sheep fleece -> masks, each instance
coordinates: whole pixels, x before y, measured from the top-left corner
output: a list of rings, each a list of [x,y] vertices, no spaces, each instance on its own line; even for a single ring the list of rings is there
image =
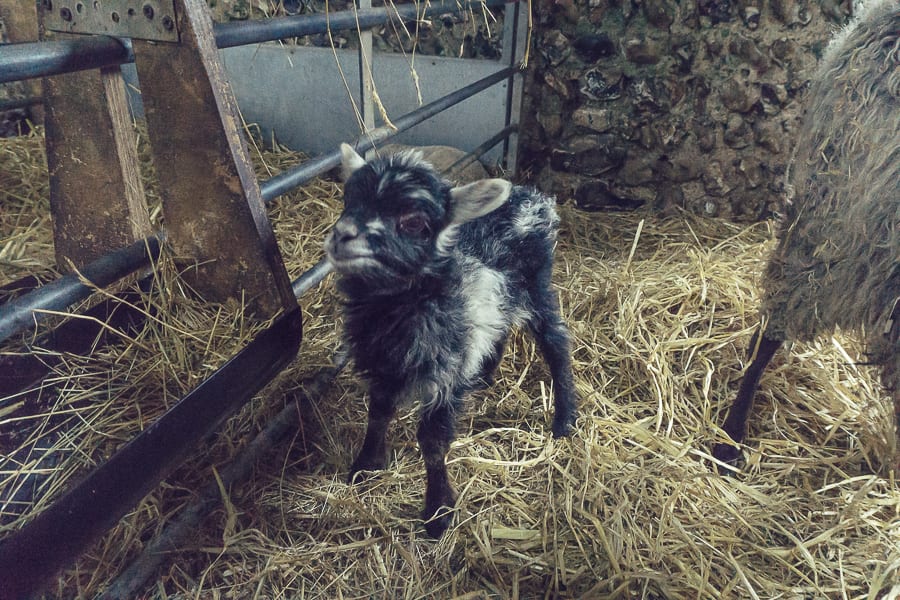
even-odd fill
[[[900,196],[900,1],[877,0],[862,8],[855,21],[838,34],[827,48],[810,88],[805,118],[798,134],[788,182],[788,194],[778,244],[769,262],[763,283],[766,289],[762,313],[769,319],[765,335],[774,339],[809,340],[838,326],[848,329],[866,328],[870,361],[885,366],[885,384],[896,391],[897,325],[889,336],[884,331],[900,293]]]

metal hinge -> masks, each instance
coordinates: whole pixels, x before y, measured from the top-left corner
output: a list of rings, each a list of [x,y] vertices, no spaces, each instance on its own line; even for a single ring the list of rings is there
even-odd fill
[[[59,32],[104,35],[149,40],[175,42],[179,41],[173,0],[40,0],[44,13],[44,25],[46,29]]]

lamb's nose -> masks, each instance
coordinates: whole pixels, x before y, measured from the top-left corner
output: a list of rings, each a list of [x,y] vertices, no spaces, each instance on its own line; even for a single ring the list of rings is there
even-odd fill
[[[333,228],[335,240],[339,243],[344,243],[356,238],[359,234],[359,230],[356,224],[351,221],[340,219],[335,224]]]

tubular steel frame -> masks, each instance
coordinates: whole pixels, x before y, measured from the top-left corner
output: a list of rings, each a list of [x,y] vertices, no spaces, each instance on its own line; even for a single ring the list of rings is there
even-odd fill
[[[254,395],[292,360],[299,348],[303,330],[298,306],[288,309],[237,354],[150,426],[20,530],[0,541],[0,599],[30,597],[124,515],[190,454],[193,446]],[[85,264],[75,272],[0,304],[0,343],[40,320],[49,311],[60,311],[91,295],[95,287],[105,287],[147,266],[158,257],[166,235],[160,232]],[[362,134],[355,144],[358,151],[365,151],[495,84],[506,81],[509,86],[506,126],[459,163],[474,159],[503,141],[510,168],[515,169],[515,140],[521,90],[520,64],[525,32],[523,12],[516,0],[485,0],[487,7],[507,5],[504,58],[509,60],[508,67],[394,120],[396,128],[380,127]],[[92,35],[0,46],[0,82],[55,76],[87,70],[105,69],[136,60],[131,39]],[[454,3],[433,2],[423,12],[414,5],[400,5],[392,9],[368,8],[327,15],[283,17],[268,20],[214,25],[214,46],[224,48],[332,30],[370,28],[394,17],[410,19],[465,9]],[[258,184],[259,195],[265,203],[339,164],[341,154],[335,150]],[[297,298],[320,283],[331,269],[324,259],[291,283],[290,290]],[[12,392],[19,396],[40,383],[26,377]],[[96,314],[110,314],[110,299],[100,309]],[[9,390],[0,377],[0,393],[7,397]],[[63,326],[78,329],[78,323],[69,322]],[[37,99],[26,99],[23,104],[37,103]],[[37,280],[19,286],[37,285]]]
[[[461,7],[453,3],[435,2],[422,9],[416,4],[396,5],[392,8],[374,8],[338,12],[327,15],[321,14],[275,17],[266,20],[240,21],[214,24],[215,45],[220,49],[278,40],[312,34],[361,28],[365,29],[380,25],[393,18],[406,20],[423,18],[437,14],[460,11]],[[0,46],[0,83],[43,77],[133,62],[134,57],[131,39],[106,36],[92,36],[83,38],[46,42],[27,42]],[[507,0],[486,0],[475,2],[491,8],[503,6]]]

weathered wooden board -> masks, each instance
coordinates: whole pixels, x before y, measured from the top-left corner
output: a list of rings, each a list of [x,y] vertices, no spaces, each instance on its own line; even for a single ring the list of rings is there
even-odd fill
[[[161,189],[168,241],[184,263],[192,285],[208,299],[219,301],[228,298],[242,298],[260,316],[269,316],[280,308],[296,305],[250,161],[235,100],[226,80],[215,43],[208,10],[203,0],[176,0],[176,9],[180,44],[134,41],[135,60],[141,84],[145,112]]]
[[[44,87],[47,155],[50,178],[50,193],[57,263],[61,269],[68,270],[70,261],[77,267],[119,248],[124,247],[150,234],[150,223],[138,167],[135,133],[128,111],[123,79],[118,66],[105,69],[75,73],[44,79]]]

